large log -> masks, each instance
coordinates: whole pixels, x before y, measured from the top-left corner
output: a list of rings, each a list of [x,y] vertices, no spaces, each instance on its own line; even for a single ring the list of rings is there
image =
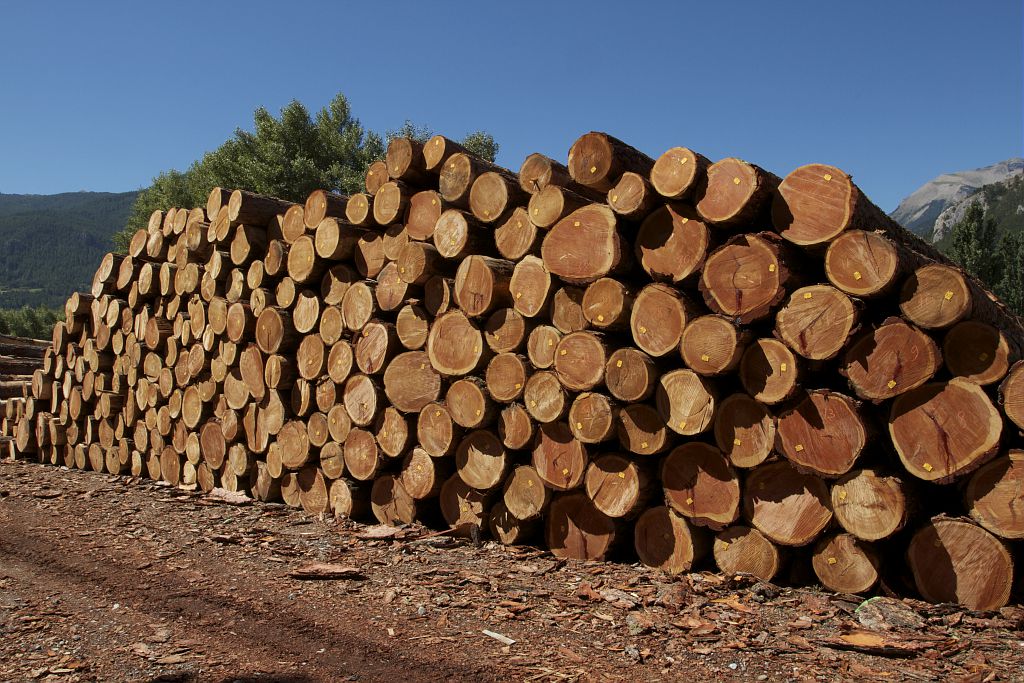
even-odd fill
[[[868,541],[875,541],[890,537],[904,526],[909,517],[910,509],[904,484],[898,477],[884,474],[874,469],[853,470],[835,482],[831,490],[831,501],[836,520],[844,530],[858,538]]]
[[[812,390],[797,405],[779,415],[776,439],[776,450],[782,454],[799,469],[810,471],[822,477],[831,478],[843,475],[851,469],[863,450],[870,436],[869,427],[862,418],[860,409],[855,401],[841,394],[824,390]]]
[[[699,197],[695,204],[698,213],[709,222],[731,226],[745,225],[756,222],[766,211],[771,201],[772,194],[780,182],[779,178],[757,166],[736,158],[726,158],[708,166],[705,183],[698,192]]]
[[[638,263],[648,275],[657,280],[679,283],[696,274],[704,263],[711,241],[710,231],[693,209],[679,204],[667,204],[654,211],[644,219],[636,238],[634,247]]]
[[[713,446],[697,442],[692,442],[677,447],[662,461],[661,478],[667,503],[676,511],[700,526],[721,529],[733,523],[739,517],[740,499],[740,484],[738,476],[721,452]]]
[[[805,358],[816,361],[829,360],[841,352],[857,325],[858,309],[853,300],[839,290],[828,285],[812,285],[795,290],[776,316],[775,333],[791,348]]]
[[[749,574],[763,581],[771,581],[781,569],[782,558],[778,548],[758,530],[744,525],[734,525],[717,534],[713,546],[714,559],[719,569],[728,575]]]
[[[880,575],[879,571],[880,557],[873,546],[849,534],[840,533],[823,539],[815,547],[812,557],[812,566],[821,583],[831,590],[842,593],[855,594],[868,591],[878,582]]]
[[[689,521],[666,506],[659,506],[646,509],[635,522],[634,545],[638,557],[643,564],[660,569],[670,574],[677,574],[687,571],[706,554],[710,546],[709,538],[704,531],[693,526]]]
[[[569,282],[580,284],[588,283],[612,273],[626,272],[632,264],[631,251],[619,231],[617,218],[609,207],[600,205],[589,205],[572,212],[562,219],[549,230],[543,241],[541,253],[545,265],[550,272]]]
[[[938,347],[931,337],[899,318],[889,318],[872,331],[868,332],[850,346],[845,355],[842,370],[858,397],[875,402],[889,399],[919,387],[931,379],[943,364]]]
[[[568,157],[568,170],[573,180],[580,184],[600,192],[608,192],[625,172],[634,172],[646,177],[655,163],[651,158],[620,140],[601,132],[590,132],[577,139],[570,149]]]
[[[787,546],[803,546],[813,542],[832,520],[833,515],[826,486],[822,479],[813,475],[800,473],[784,460],[754,468],[745,480],[743,492],[743,515],[751,524],[773,542]]]
[[[1021,493],[1024,488],[1024,450],[1012,450],[1005,456],[999,457],[977,470],[971,478],[965,490],[965,506],[972,518],[992,533],[1006,539],[1024,539],[1024,497]]]
[[[788,255],[776,236],[766,233],[737,235],[715,250],[707,258],[702,269],[699,285],[706,304],[715,312],[723,314],[745,324],[766,318],[785,296],[787,287],[793,278],[789,263],[795,259]]]

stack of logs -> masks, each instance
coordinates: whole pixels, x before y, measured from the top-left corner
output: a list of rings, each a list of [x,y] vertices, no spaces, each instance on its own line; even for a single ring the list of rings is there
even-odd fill
[[[537,153],[528,157],[517,174],[474,156],[446,137],[395,140],[366,174],[366,191],[349,197],[317,190],[301,205],[241,190],[214,188],[205,207],[156,212],[123,255],[107,254],[96,273],[91,293],[71,296],[20,414],[16,445],[43,461],[212,489],[220,487],[303,508],[396,524],[417,521],[490,534],[501,543],[542,542],[559,557],[601,559],[616,553],[675,574],[711,558],[725,572],[813,581],[845,593],[915,587],[925,599],[991,610],[1010,600],[1014,554],[1024,536],[1024,379],[1022,322],[943,256],[896,225],[840,169],[818,163],[800,167],[783,179],[735,157],[712,162],[688,148],[672,148],[655,160],[609,135],[593,132],[574,142],[565,165]]]
[[[28,403],[33,373],[43,367],[43,358],[50,343],[45,341],[4,335],[0,335],[0,457],[14,458],[17,454],[14,438],[15,426],[24,418],[27,405],[34,406],[34,402]]]

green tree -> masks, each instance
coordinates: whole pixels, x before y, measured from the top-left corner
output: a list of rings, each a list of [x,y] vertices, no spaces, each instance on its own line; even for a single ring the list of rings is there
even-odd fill
[[[480,157],[493,162],[496,158],[499,150],[499,145],[491,134],[481,131],[476,131],[469,134],[462,140],[461,144],[470,152]]]
[[[1024,315],[1024,233],[1005,233],[1000,243],[999,256],[1001,263],[1002,278],[995,288],[996,293],[1007,306],[1019,315]]]
[[[41,339],[48,339],[52,337],[53,325],[59,320],[63,320],[64,316],[63,310],[41,306],[34,308],[25,306],[19,309],[0,309],[0,334]]]
[[[975,200],[966,210],[963,218],[953,227],[951,245],[948,255],[953,261],[992,287],[1002,280],[1002,260],[997,253],[993,252],[998,240],[998,229],[994,220],[986,218],[984,210],[980,203]]]

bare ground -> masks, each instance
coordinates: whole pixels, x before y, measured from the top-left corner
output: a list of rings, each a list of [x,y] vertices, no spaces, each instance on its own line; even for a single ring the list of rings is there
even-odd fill
[[[1024,680],[1024,610],[1016,606],[985,615],[911,600],[880,599],[858,609],[861,599],[699,573],[674,578],[633,565],[564,563],[537,549],[482,545],[409,527],[388,538],[366,538],[379,528],[312,518],[279,505],[232,505],[149,482],[22,463],[0,462],[0,680],[105,681],[398,681],[809,680]],[[311,563],[327,563],[335,578],[302,579],[291,576]],[[484,629],[516,641],[510,645],[483,633]]]

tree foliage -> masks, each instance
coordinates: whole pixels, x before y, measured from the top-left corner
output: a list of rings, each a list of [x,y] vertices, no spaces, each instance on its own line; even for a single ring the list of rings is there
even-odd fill
[[[985,210],[979,202],[973,202],[967,209],[962,219],[953,226],[951,241],[947,254],[953,261],[985,283],[1009,308],[1019,314],[1024,315],[1024,233],[1007,231],[1000,236],[997,222],[986,214]]]
[[[41,339],[48,339],[52,337],[54,323],[64,319],[64,310],[42,306],[33,308],[26,306],[19,309],[0,309],[0,334]]]
[[[114,237],[117,247],[124,250],[133,233],[146,225],[153,210],[175,207],[204,206],[208,191],[215,186],[246,189],[298,202],[304,201],[310,192],[321,188],[350,194],[362,190],[366,171],[371,162],[384,158],[387,140],[404,135],[424,142],[433,135],[432,130],[407,121],[400,129],[381,135],[365,129],[353,115],[346,98],[340,93],[313,117],[303,104],[293,100],[275,117],[263,107],[255,110],[253,131],[238,129],[229,140],[194,163],[185,171],[169,170],[158,175],[151,186],[141,191],[125,228]],[[471,152],[493,161],[499,147],[491,135],[478,130],[461,141]]]

